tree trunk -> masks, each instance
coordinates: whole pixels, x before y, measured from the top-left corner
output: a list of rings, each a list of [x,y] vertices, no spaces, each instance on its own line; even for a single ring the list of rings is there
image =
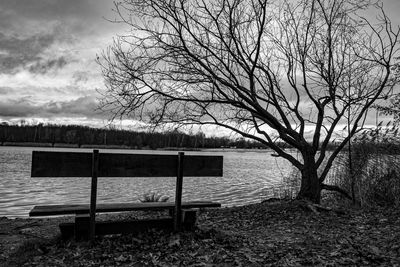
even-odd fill
[[[301,171],[301,183],[300,190],[298,194],[297,199],[302,199],[310,201],[319,205],[321,196],[321,187],[319,182],[317,170],[315,162],[314,155],[306,154],[303,156],[304,160],[304,165]]]

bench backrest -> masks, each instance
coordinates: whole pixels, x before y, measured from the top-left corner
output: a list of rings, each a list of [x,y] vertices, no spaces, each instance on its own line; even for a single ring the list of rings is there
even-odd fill
[[[178,170],[178,155],[130,154],[98,153],[98,177],[176,177]],[[92,177],[92,169],[93,153],[77,152],[63,152],[33,151],[32,160],[31,177]],[[223,156],[218,156],[184,155],[183,176],[201,177],[210,176],[222,176],[223,170]]]

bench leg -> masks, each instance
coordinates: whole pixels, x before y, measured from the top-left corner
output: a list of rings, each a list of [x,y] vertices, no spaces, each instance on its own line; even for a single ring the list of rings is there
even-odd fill
[[[60,223],[59,226],[61,234],[62,239],[65,241],[73,237],[74,237],[75,233],[74,227],[74,223]]]
[[[90,215],[88,214],[77,214],[75,218],[74,236],[77,241],[80,240],[87,240],[89,236],[88,233],[88,231],[90,223]]]
[[[170,209],[169,208],[168,213],[170,217],[174,217],[174,213],[175,213],[174,209]]]
[[[195,226],[197,217],[197,210],[191,209],[187,209],[189,210],[183,210],[183,226],[184,230],[193,230]]]
[[[183,229],[186,230],[193,230],[195,226],[197,218],[197,210],[195,209],[186,209],[182,210],[182,217]],[[169,215],[172,217],[174,217],[174,210],[172,209],[169,210]]]
[[[71,237],[75,237],[76,242],[77,241],[84,240],[88,240],[89,235],[88,234],[89,227],[90,223],[90,218],[89,214],[77,214],[75,217],[75,222],[73,223],[61,223],[59,226],[62,238],[64,240],[70,239]]]

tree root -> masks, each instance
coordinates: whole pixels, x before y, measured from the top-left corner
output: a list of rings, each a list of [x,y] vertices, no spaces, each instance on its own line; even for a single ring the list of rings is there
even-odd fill
[[[329,207],[314,203],[310,201],[306,200],[302,199],[304,200],[297,200],[298,203],[301,208],[305,210],[310,211],[317,215],[320,215],[322,211],[323,212],[334,212],[338,215],[342,215],[346,213],[342,210]]]
[[[361,205],[360,201],[357,200],[352,197],[347,191],[343,189],[338,186],[334,185],[330,185],[324,184],[322,182],[321,186],[321,190],[322,189],[330,191],[338,192],[339,193],[345,197],[350,200],[355,204],[360,206]]]
[[[323,189],[325,190],[337,192],[341,194],[350,200],[353,200],[352,196],[350,196],[350,194],[345,190],[337,186],[333,185],[321,184],[321,189]]]

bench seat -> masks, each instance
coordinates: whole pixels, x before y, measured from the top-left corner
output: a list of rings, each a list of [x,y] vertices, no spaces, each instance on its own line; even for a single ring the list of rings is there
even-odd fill
[[[174,202],[145,202],[143,203],[112,203],[102,204],[100,203],[96,205],[96,213],[124,212],[128,211],[149,210],[172,210],[176,207]],[[68,215],[69,214],[89,214],[90,210],[90,204],[71,204],[69,205],[42,205],[36,206],[30,211],[29,216],[33,217],[38,216]],[[182,202],[182,209],[205,208],[221,207],[221,204],[219,203],[207,201],[193,201],[189,202]]]

